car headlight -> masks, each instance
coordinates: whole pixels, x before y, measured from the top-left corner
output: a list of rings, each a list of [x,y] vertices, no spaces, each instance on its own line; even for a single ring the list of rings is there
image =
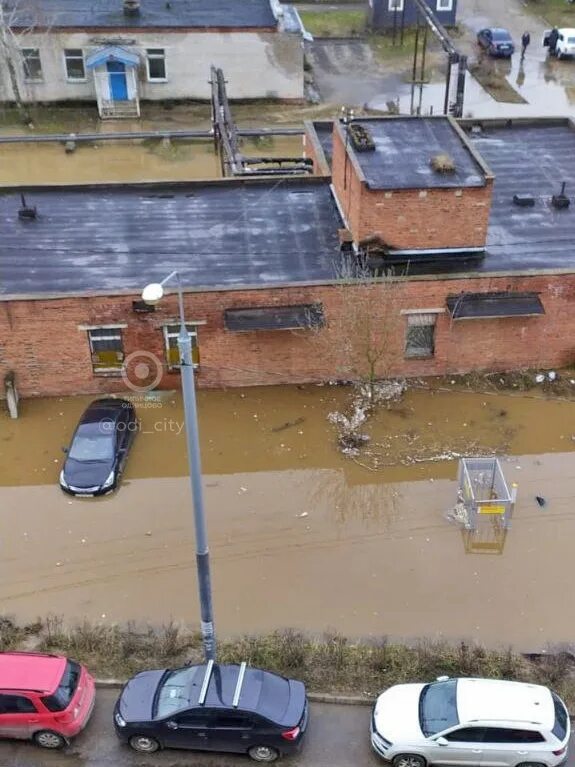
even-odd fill
[[[126,722],[120,714],[119,712],[115,712],[114,714],[114,718],[116,723],[118,727],[122,727],[122,728],[126,726]]]
[[[115,478],[115,474],[112,470],[103,484],[104,489],[105,488],[110,487],[113,483]]]
[[[60,478],[59,480],[61,485],[67,488],[68,487],[69,487],[65,479],[64,474],[64,470],[61,470],[60,474]]]

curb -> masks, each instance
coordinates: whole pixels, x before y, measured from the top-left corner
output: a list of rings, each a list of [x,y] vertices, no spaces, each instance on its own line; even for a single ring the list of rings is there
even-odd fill
[[[370,706],[373,704],[373,700],[364,696],[343,695],[315,692],[309,692],[308,695],[309,702],[348,705],[355,705]],[[95,684],[98,689],[119,689],[123,688],[125,681],[118,679],[96,679]]]

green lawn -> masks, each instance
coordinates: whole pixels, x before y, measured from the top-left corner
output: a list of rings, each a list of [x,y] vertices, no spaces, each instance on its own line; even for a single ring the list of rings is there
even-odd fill
[[[300,11],[300,16],[308,32],[317,37],[353,37],[366,33],[367,18],[365,10],[358,10],[348,10]]]
[[[564,0],[525,0],[525,5],[526,9],[535,14],[544,18],[549,24],[549,26],[568,27],[575,27],[575,4],[569,4]]]

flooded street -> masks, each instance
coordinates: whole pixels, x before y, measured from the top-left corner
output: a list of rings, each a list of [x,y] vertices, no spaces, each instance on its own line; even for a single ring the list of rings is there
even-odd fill
[[[383,410],[370,422],[371,448],[392,465],[374,472],[339,454],[327,413],[343,405],[349,393],[338,387],[273,387],[222,392],[199,392],[200,424],[217,627],[225,635],[290,626],[319,632],[331,628],[351,636],[383,635],[411,638],[422,636],[472,637],[490,644],[512,643],[527,650],[570,639],[575,612],[561,597],[570,574],[571,540],[575,532],[575,473],[573,403],[530,398],[449,392],[410,391],[392,411]],[[25,401],[20,420],[0,419],[1,598],[4,612],[27,620],[53,611],[71,621],[86,617],[96,620],[196,621],[197,611],[191,508],[179,395],[164,393],[135,402],[142,422],[119,493],[101,500],[68,498],[56,486],[64,445],[89,398]],[[445,513],[455,503],[457,461],[410,463],[417,456],[433,457],[448,449],[464,452],[466,447],[508,454],[501,462],[508,481],[519,484],[519,498],[511,529],[502,537],[488,523],[473,539],[445,519]],[[534,496],[546,498],[542,508]]]
[[[221,177],[220,163],[211,141],[177,139],[168,143],[155,139],[140,141],[122,141],[79,142],[75,153],[66,154],[64,146],[58,143],[16,144],[0,144],[0,185],[35,184],[56,184],[112,182],[177,181],[197,179],[210,179]],[[241,144],[242,153],[251,156],[302,156],[303,146],[301,135],[276,137],[244,138]]]

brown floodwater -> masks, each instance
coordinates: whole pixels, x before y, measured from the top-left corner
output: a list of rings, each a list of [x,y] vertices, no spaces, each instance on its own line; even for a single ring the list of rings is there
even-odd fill
[[[392,411],[381,410],[368,427],[371,454],[388,464],[376,471],[364,455],[357,462],[339,453],[327,413],[344,405],[349,393],[341,387],[260,387],[223,392],[199,391],[200,424],[217,627],[225,635],[290,626],[317,632],[332,628],[352,636],[364,636],[473,638],[492,644],[512,643],[528,650],[571,639],[575,618],[575,608],[563,597],[571,572],[571,538],[575,533],[575,430],[574,403],[514,396],[411,390]],[[141,424],[120,492],[101,500],[76,500],[62,494],[57,485],[62,453],[77,419],[90,397],[24,401],[18,421],[0,415],[0,598],[4,612],[26,619],[52,612],[74,621],[82,617],[106,621],[145,620],[157,623],[171,619],[195,623],[197,612],[191,507],[179,395],[166,391],[136,401]],[[503,536],[487,522],[472,539],[446,520],[445,513],[455,502],[457,461],[424,461],[447,453],[445,451],[500,453],[507,481],[518,483],[519,495],[511,529]],[[541,508],[535,496],[546,498]]]
[[[67,154],[60,143],[14,144],[0,144],[0,185],[117,182],[168,181],[217,178],[221,176],[220,164],[211,141],[197,140],[174,140],[167,144],[159,140],[131,141],[126,140],[116,141],[107,140],[99,142],[79,142],[75,152]],[[301,157],[303,149],[302,136],[246,138],[242,140],[242,152],[249,157],[269,156],[273,157],[286,156]]]

